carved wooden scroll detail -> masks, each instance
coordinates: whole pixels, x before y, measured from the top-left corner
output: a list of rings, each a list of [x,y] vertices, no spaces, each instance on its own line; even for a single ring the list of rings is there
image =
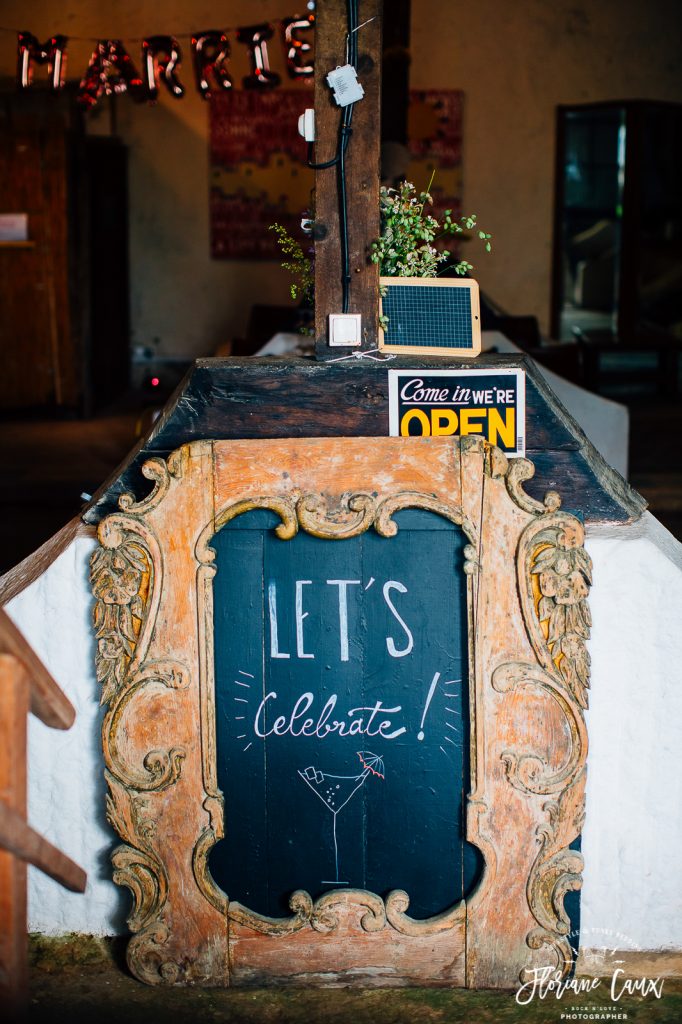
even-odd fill
[[[232,978],[234,936],[246,961],[254,948],[305,951],[330,949],[359,934],[362,949],[377,941],[409,960],[412,944],[421,950],[422,980],[462,984],[466,946],[466,984],[509,985],[535,951],[550,946],[561,966],[572,962],[564,895],[581,884],[582,856],[570,846],[582,828],[587,740],[584,717],[589,684],[589,590],[592,575],[579,521],[562,512],[555,491],[539,503],[522,489],[535,470],[528,460],[511,460],[478,439],[354,438],[240,442],[196,442],[145,464],[142,474],[154,484],[148,498],[122,495],[118,511],[99,524],[99,546],[91,561],[97,676],[106,710],[102,732],[108,794],[106,816],[123,842],[113,852],[114,880],[132,891],[128,961],[135,976],[151,984],[224,984]],[[288,541],[300,530],[336,542],[372,529],[387,539],[397,534],[396,513],[405,508],[425,509],[456,523],[465,533],[471,722],[471,790],[467,812],[467,840],[479,848],[486,862],[482,879],[471,897],[424,921],[409,917],[409,894],[397,889],[383,897],[363,890],[332,890],[316,900],[300,889],[289,897],[290,916],[267,918],[232,900],[214,884],[208,865],[209,853],[225,832],[223,797],[217,786],[213,649],[213,536],[227,522],[252,509],[269,509],[279,517],[275,535]],[[485,932],[506,892],[512,868],[503,831],[510,827],[504,800],[512,795],[534,845],[527,847],[517,898],[518,926],[511,942],[486,941]],[[521,744],[512,722],[510,740],[492,733],[500,709],[523,708],[524,699],[546,702],[548,718],[566,739],[557,757]],[[381,965],[382,951],[373,945],[370,963]],[[437,949],[441,973],[427,973]]]
[[[163,459],[153,459],[144,465],[143,474],[156,483],[150,496],[138,503],[129,494],[122,495],[118,503],[124,513],[111,515],[99,525],[98,536],[101,546],[91,557],[90,576],[95,601],[93,619],[97,643],[96,668],[98,681],[102,684],[101,703],[108,706],[101,729],[108,793],[106,811],[108,821],[125,842],[113,851],[114,881],[129,888],[133,897],[133,907],[127,922],[134,935],[128,947],[128,961],[135,975],[150,984],[173,983],[179,978],[180,966],[163,951],[170,934],[162,916],[168,896],[168,880],[164,862],[152,843],[155,830],[154,818],[145,802],[145,794],[162,792],[178,782],[186,752],[182,746],[147,751],[140,766],[128,762],[120,747],[119,734],[140,695],[154,688],[183,690],[189,683],[187,666],[171,659],[146,660],[160,599],[163,561],[158,539],[142,517],[159,505],[168,492],[170,473]]]
[[[163,920],[163,911],[168,895],[168,880],[164,865],[151,842],[154,832],[154,822],[144,815],[144,803],[138,798],[132,797],[127,788],[108,772],[105,773],[109,791],[106,811],[108,820],[114,829],[126,842],[113,850],[114,882],[129,887],[135,904],[126,922],[134,934],[128,946],[127,955],[131,969],[136,976],[149,984],[175,981],[179,973],[178,964],[163,950],[170,934]]]
[[[575,955],[567,938],[571,926],[564,905],[565,894],[582,886],[583,857],[569,845],[580,835],[584,818],[584,790],[588,741],[583,712],[587,705],[590,661],[586,646],[590,633],[591,620],[587,599],[592,579],[592,563],[584,547],[584,528],[574,516],[560,512],[554,495],[535,510],[541,514],[524,529],[517,550],[517,578],[524,623],[538,663],[505,663],[493,672],[492,685],[500,693],[527,687],[538,689],[557,705],[565,722],[569,754],[559,770],[551,770],[541,756],[507,750],[502,756],[508,781],[516,788],[530,794],[557,797],[541,805],[548,821],[536,830],[540,849],[527,881],[528,904],[538,925],[526,937],[531,950],[547,945],[555,950],[558,968],[566,975],[571,969]],[[506,480],[509,491],[516,494],[517,483],[532,475],[523,464],[514,473],[515,481]]]

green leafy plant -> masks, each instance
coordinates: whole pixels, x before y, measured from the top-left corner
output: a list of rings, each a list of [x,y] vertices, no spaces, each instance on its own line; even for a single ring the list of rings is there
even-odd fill
[[[283,269],[288,271],[294,278],[290,285],[291,298],[306,305],[312,306],[314,301],[314,267],[312,257],[305,254],[300,243],[291,236],[283,225],[276,223],[268,228],[275,232],[283,258],[281,265]]]
[[[444,239],[460,236],[464,239],[477,237],[489,254],[492,249],[491,234],[479,229],[475,214],[453,218],[452,210],[445,210],[441,222],[427,210],[434,205],[430,191],[433,175],[427,190],[417,193],[414,184],[404,181],[396,188],[380,187],[381,235],[371,246],[370,261],[380,264],[381,276],[420,277],[436,277],[447,270],[463,276],[475,268],[465,258],[453,263],[453,254],[443,244]],[[283,258],[281,266],[293,276],[290,291],[292,298],[309,306],[314,305],[314,262],[312,256],[305,253],[300,243],[293,238],[282,224],[274,223],[269,229],[275,232]],[[388,317],[380,316],[381,327],[388,327]]]
[[[412,183],[405,181],[396,188],[382,187],[380,191],[381,221],[381,236],[371,245],[370,261],[380,264],[381,276],[420,277],[435,277],[447,270],[463,276],[475,268],[465,259],[443,265],[452,259],[452,253],[446,248],[436,244],[446,238],[457,236],[470,237],[467,232],[473,232],[483,244],[485,251],[492,252],[491,235],[478,227],[475,213],[454,219],[451,210],[444,210],[442,223],[427,210],[434,204],[429,190],[433,181],[433,175],[428,190],[418,193]]]

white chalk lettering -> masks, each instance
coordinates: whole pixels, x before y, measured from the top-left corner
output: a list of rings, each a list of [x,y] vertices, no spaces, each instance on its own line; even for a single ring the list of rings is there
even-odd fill
[[[266,704],[268,700],[277,698],[277,693],[274,691],[270,691],[259,705],[257,713],[254,722],[254,730],[257,736],[264,739],[267,734],[260,728],[259,723],[265,709]]]
[[[312,580],[296,580],[295,603],[296,630],[297,644],[297,654],[300,659],[312,659],[316,656],[311,653],[305,653],[304,649],[303,628],[303,620],[308,617],[309,612],[303,612],[302,607],[302,587],[305,585],[312,585]]]
[[[327,584],[338,586],[340,649],[340,657],[342,662],[347,662],[349,658],[348,615],[347,587],[351,585],[361,585],[361,580],[327,580]]]
[[[379,699],[373,705],[351,708],[344,717],[332,718],[338,702],[338,694],[331,694],[317,718],[307,716],[314,703],[314,695],[310,692],[302,693],[295,702],[290,713],[277,716],[269,729],[266,725],[265,716],[268,702],[275,702],[279,699],[276,691],[269,691],[259,704],[254,720],[254,734],[263,739],[272,736],[316,737],[322,739],[334,733],[341,737],[354,736],[380,737],[386,740],[392,740],[405,733],[407,728],[396,724],[394,719],[402,713],[402,705],[387,706]]]
[[[383,591],[383,595],[387,605],[390,610],[404,630],[408,639],[407,646],[399,651],[392,637],[386,637],[386,643],[390,656],[396,658],[407,656],[412,650],[414,645],[414,640],[413,635],[404,621],[397,611],[390,598],[390,592],[393,588],[403,594],[407,593],[407,589],[400,581],[390,580],[384,584]]]
[[[278,640],[277,605],[276,583],[273,581],[268,584],[268,600],[270,624],[270,647],[271,657],[277,659],[288,659],[291,655],[279,651]]]

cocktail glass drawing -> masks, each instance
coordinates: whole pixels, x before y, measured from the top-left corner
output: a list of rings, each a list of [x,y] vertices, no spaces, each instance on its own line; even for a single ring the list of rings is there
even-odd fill
[[[333,821],[333,836],[335,863],[335,880],[322,880],[322,884],[337,884],[344,885],[349,883],[339,879],[339,865],[337,831],[337,818],[339,813],[362,787],[370,776],[384,779],[384,764],[382,758],[369,751],[358,751],[356,756],[360,759],[361,771],[352,775],[342,775],[324,772],[313,766],[298,771],[299,776],[319,798],[332,815]]]

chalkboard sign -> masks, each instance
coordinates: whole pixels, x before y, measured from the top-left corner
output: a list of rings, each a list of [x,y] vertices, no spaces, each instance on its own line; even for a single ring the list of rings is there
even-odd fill
[[[433,279],[381,277],[380,281],[381,295],[381,313],[386,319],[379,335],[379,349],[402,354],[478,356],[481,346],[479,295],[477,282],[467,279]]]
[[[215,668],[218,784],[225,797],[226,838],[213,849],[209,865],[214,879],[231,897],[259,913],[275,917],[287,912],[290,893],[305,888],[315,898],[329,889],[358,888],[381,894],[398,887],[409,892],[411,916],[425,918],[445,910],[469,891],[480,869],[478,852],[464,841],[464,803],[469,786],[466,601],[462,531],[431,512],[411,510],[397,514],[398,535],[387,540],[373,531],[337,542],[302,534],[283,542],[272,531],[279,519],[271,512],[251,511],[235,519],[212,539],[218,571],[214,581]]]
[[[143,466],[155,488],[144,499],[124,494],[118,511],[101,522],[91,564],[97,672],[106,709],[101,729],[108,788],[107,817],[122,841],[113,852],[114,878],[134,895],[127,963],[142,982],[183,985],[298,984],[422,984],[512,987],[524,972],[573,960],[564,891],[578,888],[583,862],[577,843],[584,806],[590,567],[580,520],[562,511],[555,491],[540,502],[522,490],[534,466],[507,457],[478,437],[430,436],[194,441]]]

